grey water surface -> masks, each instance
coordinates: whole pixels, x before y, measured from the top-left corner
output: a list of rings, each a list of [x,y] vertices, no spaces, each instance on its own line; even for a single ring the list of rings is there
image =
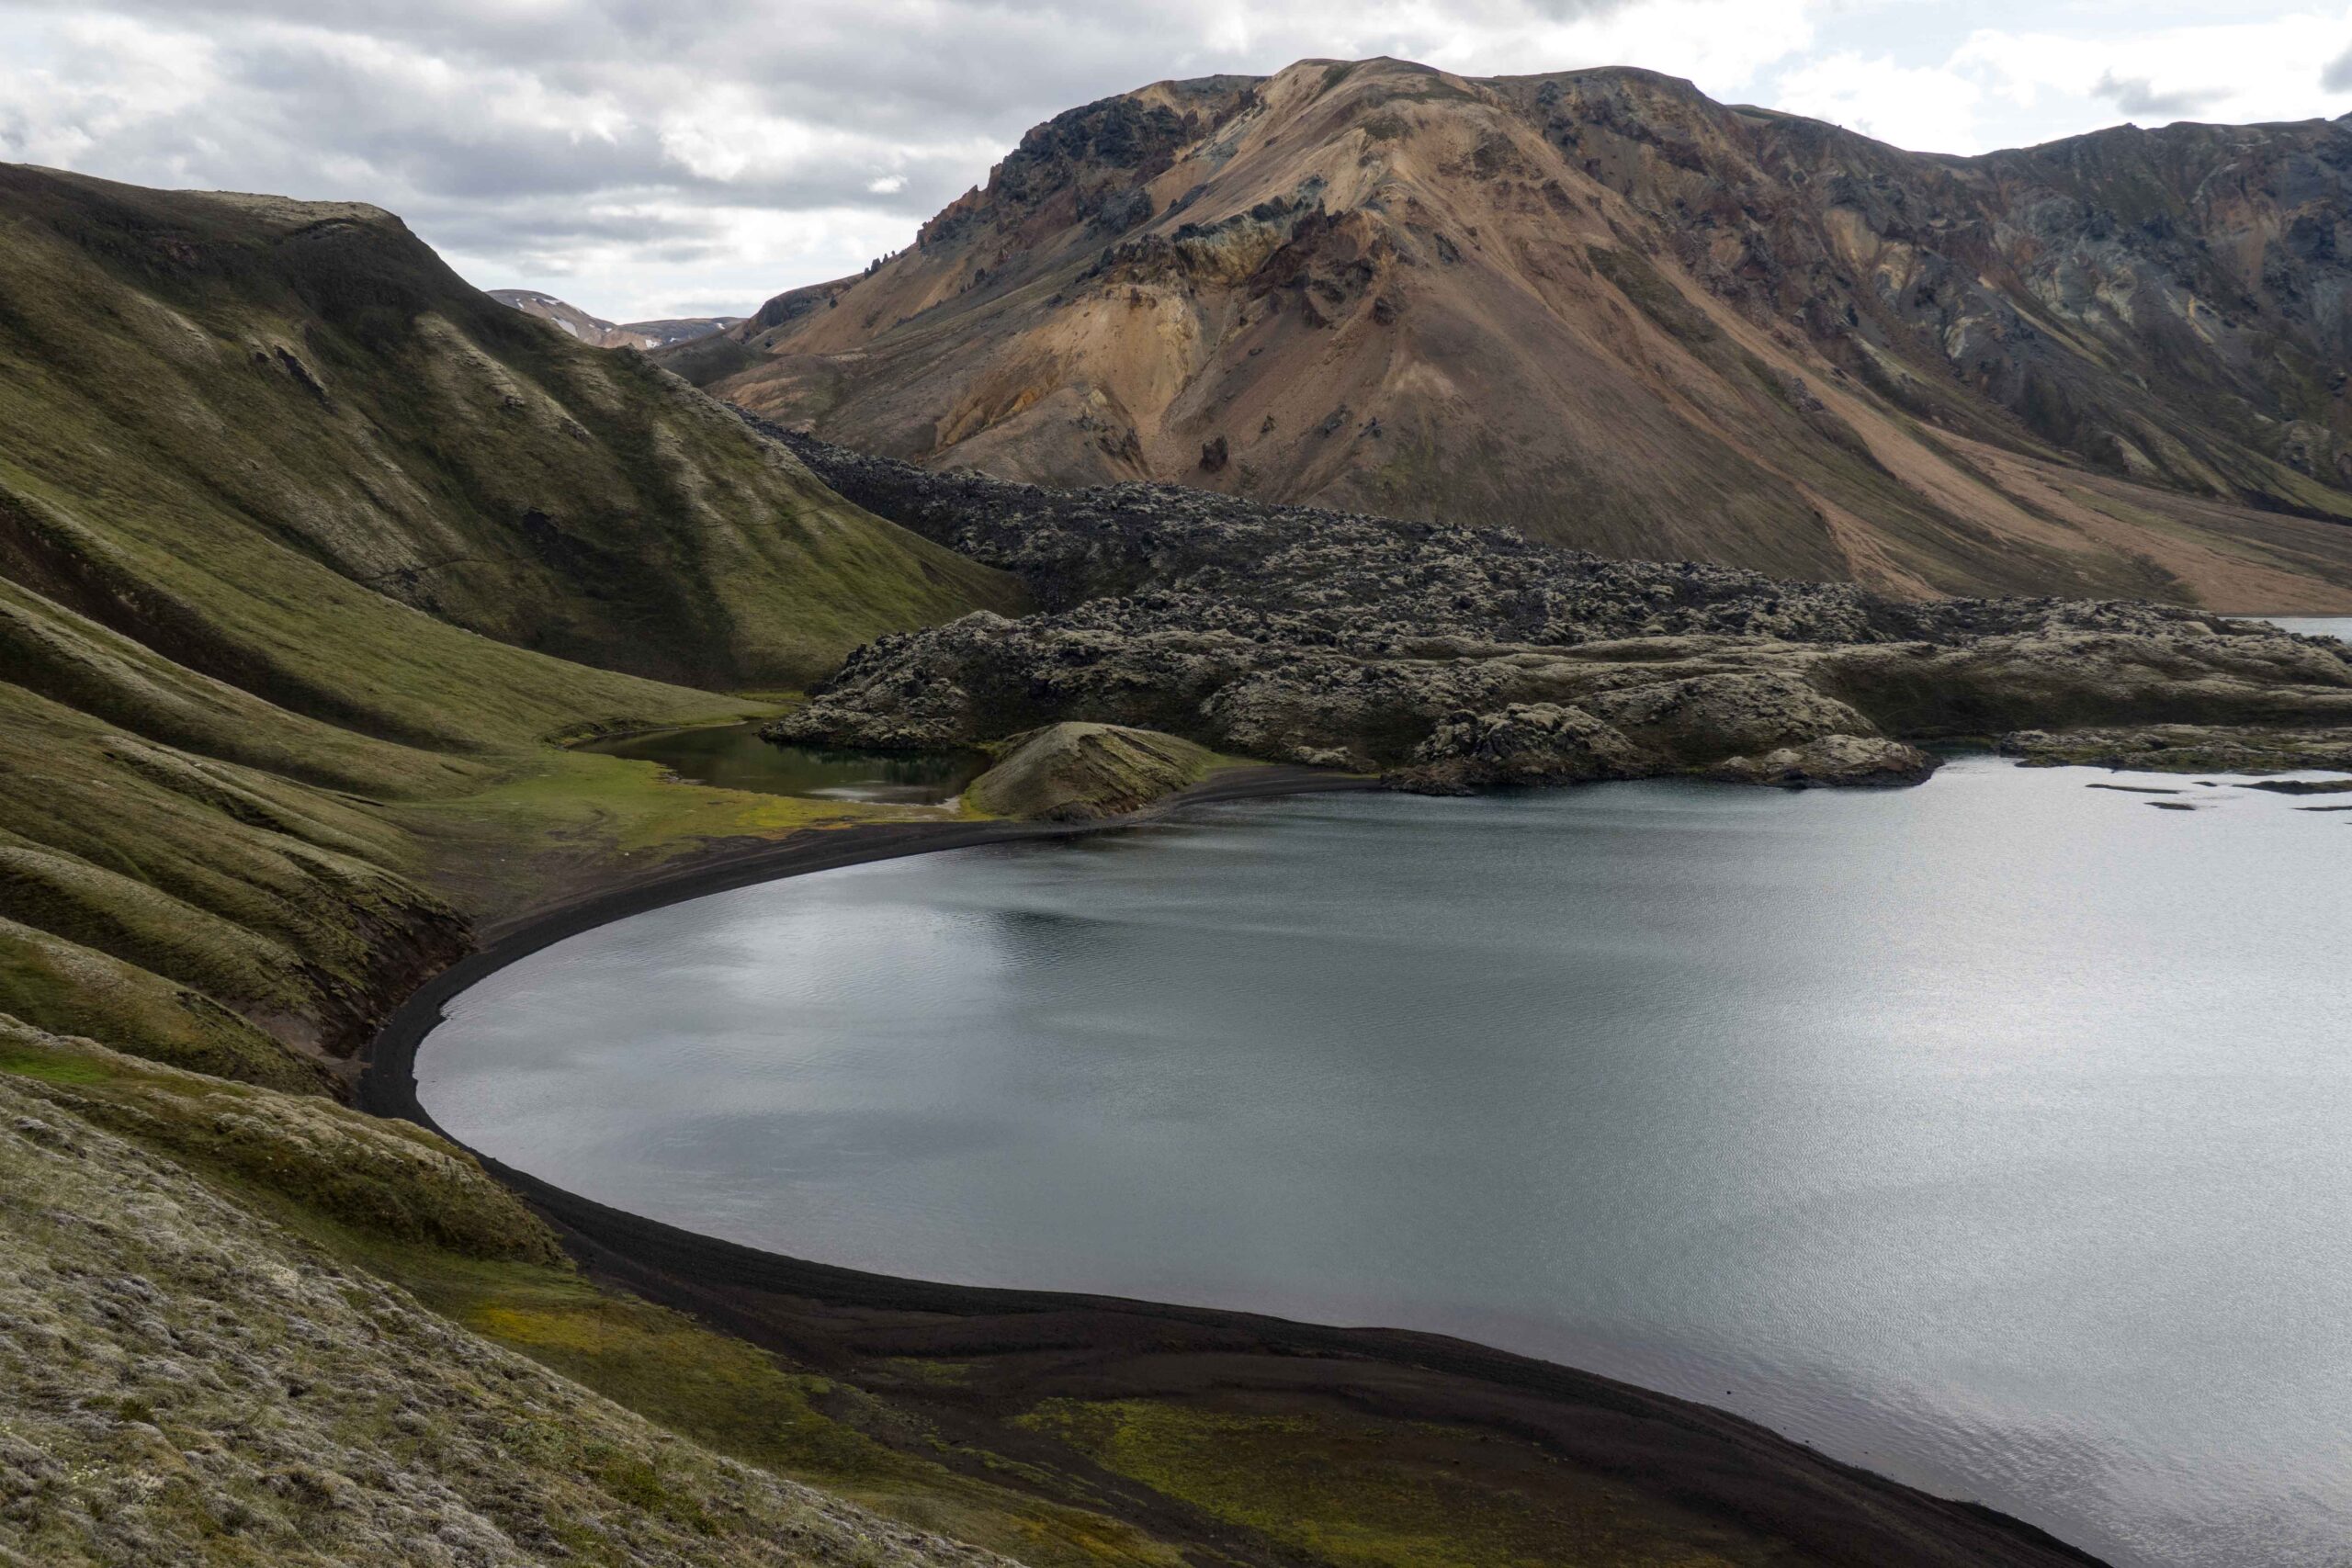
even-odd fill
[[[1359,795],[1216,807],[1130,832],[889,861],[712,896],[582,933],[501,972],[456,999],[417,1064],[424,1103],[457,1137],[575,1192],[695,1230],[845,1266],[962,1281],[1091,1291],[1452,1332],[1728,1407],[1850,1461],[2018,1514],[2121,1564],[2343,1564],[2352,1543],[2352,815],[2196,778],[2020,768],[1980,756],[1913,790],[1790,793],[1686,782],[1616,784],[1464,800]]]
[[[2306,635],[2329,637],[2344,640],[2352,640],[2352,617],[2267,616],[2255,618],[2290,631]]]

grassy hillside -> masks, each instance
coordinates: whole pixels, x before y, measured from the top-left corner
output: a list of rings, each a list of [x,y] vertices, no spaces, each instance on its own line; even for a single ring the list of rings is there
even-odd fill
[[[708,402],[633,355],[599,353],[468,288],[392,216],[364,207],[135,189],[46,171],[0,166],[0,566],[6,576],[203,670],[298,710],[419,738],[445,738],[449,637],[422,634],[403,605],[513,645],[634,673],[729,689],[799,684],[877,632],[1004,601],[1000,580],[842,503]]]
[[[43,1027],[92,1034],[159,1059],[288,1089],[321,1089],[392,998],[460,948],[466,913],[432,887],[438,866],[495,864],[557,827],[578,844],[644,788],[651,770],[568,758],[545,743],[569,732],[734,717],[763,707],[647,676],[733,690],[797,685],[877,632],[1018,602],[1009,581],[845,503],[723,411],[633,355],[594,351],[470,289],[391,216],[365,207],[137,189],[41,170],[0,166],[0,1005]],[[773,829],[774,809],[729,796],[690,812],[665,804],[640,840]],[[563,798],[518,787],[560,773]]]

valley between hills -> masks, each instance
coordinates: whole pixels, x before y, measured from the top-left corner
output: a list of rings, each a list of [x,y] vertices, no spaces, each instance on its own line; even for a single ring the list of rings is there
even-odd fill
[[[272,1563],[2063,1563],[2091,1560],[2025,1524],[1866,1473],[1719,1411],[1458,1341],[1176,1307],[895,1280],[756,1253],[622,1215],[487,1163],[412,1119],[401,1055],[457,983],[583,925],[722,886],[950,845],[1095,829],[1183,802],[1319,787],[1461,791],[1670,775],[1780,785],[1916,783],[1951,745],[2188,770],[2352,769],[2352,649],[2233,617],[2352,608],[2352,471],[2340,393],[2345,275],[2311,214],[2340,213],[2352,134],[2338,125],[2132,132],[1983,161],[1923,160],[1627,72],[1475,83],[1383,60],[1153,87],[1057,118],[898,258],[653,355],[606,347],[471,289],[396,217],[363,205],[148,189],[0,165],[0,1562]],[[989,750],[995,765],[955,806],[914,807],[710,789],[568,743],[630,731],[757,721],[787,740]]]

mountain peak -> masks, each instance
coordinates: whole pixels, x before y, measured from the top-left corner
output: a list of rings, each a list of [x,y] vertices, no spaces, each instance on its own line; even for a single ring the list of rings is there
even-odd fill
[[[2352,331],[2325,303],[2352,288],[2332,236],[2350,197],[2336,125],[2120,130],[1979,159],[1910,153],[1816,120],[1714,103],[1684,80],[1629,66],[1476,79],[1385,58],[1298,62],[1268,77],[1165,82],[1066,111],[1029,131],[987,180],[925,224],[915,245],[860,276],[780,295],[717,347],[682,352],[676,366],[757,411],[881,454],[1060,485],[1138,478],[1448,522],[1494,523],[1610,555],[1706,558],[1789,576],[1855,579],[1903,593],[2113,592],[2253,609],[2306,592],[2312,572],[2352,585],[2352,415],[2338,392]]]
[[[548,321],[571,337],[595,347],[649,350],[673,346],[719,333],[741,322],[744,318],[729,316],[673,319],[616,324],[594,316],[554,296],[530,289],[489,289],[489,297],[521,311]]]

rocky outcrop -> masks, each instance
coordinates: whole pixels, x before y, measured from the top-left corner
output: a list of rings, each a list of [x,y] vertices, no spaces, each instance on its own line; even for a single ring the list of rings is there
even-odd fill
[[[1000,761],[965,790],[966,805],[990,816],[1066,822],[1094,820],[1128,814],[1188,786],[1206,775],[1215,759],[1204,748],[1171,736],[1115,726],[1063,722],[1012,738],[1001,744]]]
[[[985,614],[866,645],[810,704],[774,728],[777,738],[905,747],[962,746],[1066,720],[1160,729],[1230,753],[1386,773],[1399,787],[1431,790],[1683,773],[1774,783],[1877,783],[1924,777],[1929,762],[1905,741],[1996,736],[2022,728],[2177,724],[2236,727],[2245,752],[2291,754],[2303,730],[2352,724],[2352,649],[2330,640],[2150,604],[2034,600],[1898,601],[1847,584],[1796,583],[1688,563],[1621,562],[1537,545],[1512,534],[1252,504],[1203,492],[1138,484],[1071,493],[922,470],[782,435],[826,481],[871,509],[1022,576],[1051,613],[1018,620]]]
[[[1625,558],[1690,557],[1792,578],[1852,580],[1900,594],[2057,593],[2320,613],[2352,609],[2352,406],[2346,395],[2352,253],[2336,236],[2352,205],[2352,127],[2344,122],[2114,130],[1968,160],[1907,152],[1811,119],[1712,102],[1685,82],[1626,68],[1484,80],[1377,59],[1302,62],[1268,78],[1162,83],[1057,117],[904,251],[860,276],[791,293],[729,334],[730,354],[682,350],[673,363],[730,400],[865,451],[1063,486],[1169,479],[1257,498],[1521,529],[1532,537]]]
[[[1546,704],[1514,704],[1496,714],[1456,713],[1441,723],[1415,751],[1412,764],[1396,775],[1399,783],[1419,793],[1441,793],[1490,786],[1552,784],[1640,776],[1645,757],[1624,736],[1581,708]]]
[[[1707,776],[1720,781],[1797,787],[1818,785],[1903,784],[1921,782],[1938,765],[1931,754],[1905,743],[1881,739],[1831,734],[1798,747],[1783,747],[1759,756],[1732,757],[1708,770]]]
[[[2248,730],[2226,726],[2168,724],[2052,732],[2037,729],[2022,730],[2002,737],[1999,750],[2030,765],[2092,765],[2143,772],[2201,773],[2206,772],[2251,773],[2296,769],[2316,769],[2352,773],[2352,727],[2301,731]]]

